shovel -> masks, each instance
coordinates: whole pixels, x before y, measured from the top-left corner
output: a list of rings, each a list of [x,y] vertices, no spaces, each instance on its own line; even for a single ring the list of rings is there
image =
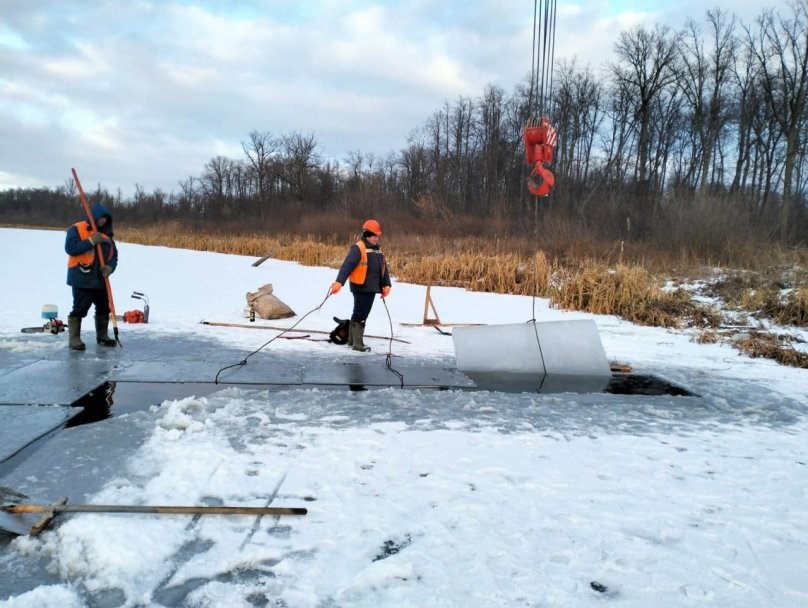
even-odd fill
[[[27,502],[30,498],[7,487],[0,486],[0,529],[14,534],[35,536],[44,529],[56,513],[66,512],[71,513],[83,512],[106,513],[192,514],[233,515],[250,515],[254,516],[271,515],[303,515],[307,513],[307,508],[291,507],[254,507],[198,506],[156,506],[134,505],[66,505],[67,497],[62,497],[52,504],[33,504]]]

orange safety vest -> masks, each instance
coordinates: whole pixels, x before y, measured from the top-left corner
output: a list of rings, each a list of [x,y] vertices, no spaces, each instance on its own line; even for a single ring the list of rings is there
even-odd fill
[[[349,276],[350,281],[355,284],[361,285],[365,283],[367,276],[367,269],[368,265],[367,250],[365,243],[361,240],[356,243],[360,251],[361,256],[359,264],[354,269]]]
[[[354,269],[349,276],[350,283],[351,282],[358,285],[364,284],[367,278],[368,261],[367,250],[365,242],[361,240],[356,243],[358,247],[361,255],[359,264]],[[386,269],[386,264],[382,255],[380,267],[380,278],[384,276]]]
[[[91,266],[95,258],[96,247],[94,246],[90,250],[80,255],[68,257],[68,268],[72,268],[80,265],[85,266]],[[94,232],[85,220],[74,224],[78,232],[80,240],[87,240]],[[102,234],[102,238],[110,241],[110,250],[106,262],[112,259],[115,245],[106,235]]]

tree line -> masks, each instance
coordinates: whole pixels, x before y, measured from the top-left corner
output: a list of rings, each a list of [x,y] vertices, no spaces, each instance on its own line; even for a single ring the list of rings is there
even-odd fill
[[[277,220],[310,213],[334,212],[356,217],[422,218],[446,227],[461,218],[505,218],[517,230],[539,233],[556,217],[576,225],[583,234],[606,238],[709,240],[722,230],[783,244],[804,244],[808,221],[808,0],[797,0],[786,15],[767,8],[749,25],[721,9],[709,10],[701,23],[689,19],[680,31],[663,25],[641,26],[620,33],[614,47],[615,59],[602,69],[579,65],[576,59],[559,61],[554,69],[545,108],[534,107],[530,76],[509,92],[491,84],[476,98],[462,96],[446,102],[413,131],[403,149],[381,156],[353,151],[340,162],[322,159],[315,134],[296,132],[277,135],[268,130],[253,130],[242,143],[243,158],[214,157],[197,174],[179,181],[177,192],[145,191],[139,184],[128,200],[99,186],[91,195],[133,221],[180,218],[256,227],[289,226]],[[559,133],[554,165],[557,186],[549,197],[538,200],[527,192],[522,129],[537,114],[547,114]],[[0,192],[0,212],[7,217],[67,220],[74,216],[75,187],[69,182],[56,189],[17,189]]]

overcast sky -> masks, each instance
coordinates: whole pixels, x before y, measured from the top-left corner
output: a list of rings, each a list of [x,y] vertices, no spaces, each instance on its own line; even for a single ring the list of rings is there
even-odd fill
[[[136,183],[148,190],[178,191],[177,181],[201,174],[205,163],[218,154],[243,160],[242,144],[252,130],[281,134],[314,133],[322,157],[341,161],[350,150],[382,156],[405,147],[408,135],[444,103],[463,95],[477,98],[488,84],[498,85],[508,93],[531,71],[533,2],[529,0],[403,0],[383,2],[364,0],[73,0],[0,0],[0,188],[64,185],[75,166],[86,190],[98,184],[129,197]],[[574,58],[597,69],[611,59],[617,34],[641,23],[666,23],[679,29],[689,16],[703,24],[706,9],[718,6],[751,24],[765,5],[788,11],[787,0],[750,1],[656,0],[559,0],[555,58]]]

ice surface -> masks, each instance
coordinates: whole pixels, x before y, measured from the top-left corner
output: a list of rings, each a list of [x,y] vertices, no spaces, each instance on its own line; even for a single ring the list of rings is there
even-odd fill
[[[69,407],[58,406],[16,405],[18,406],[0,405],[0,464],[31,442],[64,423],[70,415],[75,414]]]
[[[73,503],[167,504],[209,503],[308,507],[304,518],[237,519],[80,514],[60,516],[39,538],[0,539],[0,608],[215,606],[363,607],[434,606],[526,606],[604,608],[771,606],[801,608],[808,605],[808,580],[803,573],[807,553],[808,387],[805,371],[743,356],[725,344],[697,344],[693,331],[639,327],[613,317],[559,311],[538,299],[535,316],[541,321],[594,320],[607,357],[691,390],[701,397],[446,390],[284,388],[222,387],[202,395],[171,396],[157,406],[49,434],[46,443],[0,479],[0,484],[52,499],[67,494]],[[179,375],[193,366],[214,376],[219,365],[237,363],[266,343],[248,362],[244,378],[260,377],[262,367],[282,362],[297,370],[361,362],[387,374],[387,341],[373,339],[370,355],[316,340],[271,340],[273,332],[199,325],[202,318],[243,324],[244,294],[267,282],[296,311],[313,311],[299,326],[324,331],[350,312],[351,300],[345,289],[319,306],[337,271],[269,260],[255,268],[249,258],[120,243],[121,264],[111,280],[123,310],[131,289],[150,295],[151,323],[120,327],[124,350],[114,355],[93,345],[75,359],[92,371],[100,360],[124,376],[131,361],[149,361]],[[27,287],[4,295],[0,332],[0,376],[40,359],[66,360],[66,335],[21,335],[18,328],[37,324],[43,302],[70,310],[70,289],[64,285],[63,232],[0,229],[0,249],[9,256],[25,250],[27,263],[0,265],[0,282]],[[453,369],[453,340],[429,327],[404,326],[422,318],[425,287],[401,283],[395,279],[391,296],[373,307],[367,333],[400,336],[410,344],[393,343],[393,364]],[[432,287],[431,295],[443,317],[457,323],[522,323],[533,316],[531,298]],[[178,354],[170,346],[172,340],[187,346]]]

